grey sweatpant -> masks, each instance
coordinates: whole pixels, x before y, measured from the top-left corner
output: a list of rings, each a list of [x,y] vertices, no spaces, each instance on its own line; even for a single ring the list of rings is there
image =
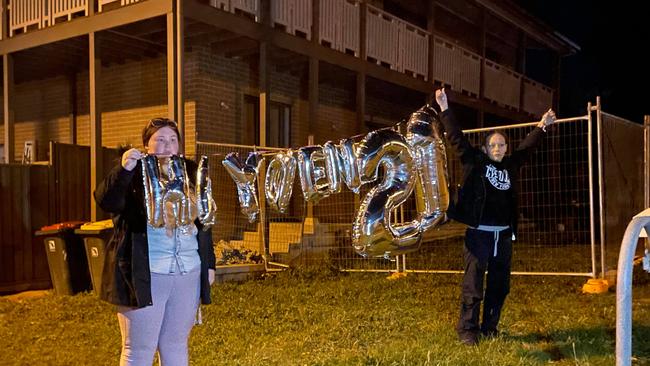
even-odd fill
[[[200,270],[184,274],[151,274],[151,291],[153,305],[137,309],[126,307],[118,307],[117,315],[122,336],[122,351],[120,361],[121,366],[129,366],[152,365],[154,354],[158,349],[161,365],[165,366],[188,365],[188,340],[190,332],[195,322],[199,302],[200,286]]]

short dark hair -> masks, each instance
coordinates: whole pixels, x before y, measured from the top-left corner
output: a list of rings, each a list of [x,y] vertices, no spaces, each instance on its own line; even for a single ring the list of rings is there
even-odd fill
[[[149,122],[144,128],[142,132],[142,136],[143,146],[148,146],[148,142],[153,134],[155,134],[160,128],[167,127],[171,128],[175,132],[180,143],[181,140],[177,122],[168,118],[159,117],[157,118],[152,118]]]
[[[487,146],[486,147],[489,145],[489,141],[492,136],[496,134],[502,135],[504,139],[506,144],[508,144],[508,138],[504,130],[498,129],[490,131],[487,135],[486,135],[483,146]]]

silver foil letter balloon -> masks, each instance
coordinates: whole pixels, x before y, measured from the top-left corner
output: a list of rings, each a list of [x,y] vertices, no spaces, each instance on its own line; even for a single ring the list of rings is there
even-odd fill
[[[164,226],[171,229],[177,227],[186,228],[193,223],[196,213],[196,209],[192,202],[192,194],[190,190],[184,158],[176,155],[166,159],[167,163],[162,165],[155,155],[145,155],[142,159],[142,169],[146,211],[148,224],[154,227],[160,227]]]
[[[298,168],[302,191],[306,201],[317,202],[321,199],[331,195],[331,185],[327,173],[327,158],[321,146],[308,146],[300,148],[297,152],[298,162]]]
[[[383,171],[383,179],[367,193],[360,206],[353,225],[352,242],[354,249],[363,256],[378,257],[385,257],[407,253],[418,249],[421,241],[420,221],[416,220],[406,224],[398,225],[391,224],[391,214],[393,210],[404,202],[412,192],[415,184],[416,169],[409,147],[403,136],[393,130],[377,130],[369,133],[359,145],[357,163],[359,168],[361,181],[368,182],[378,180],[380,166]]]
[[[163,184],[160,180],[160,169],[156,155],[145,155],[142,159],[142,172],[144,191],[145,204],[148,224],[153,227],[162,227],[164,224],[163,206],[162,204],[164,192],[164,188]]]
[[[285,213],[290,202],[292,192],[295,173],[296,163],[292,150],[289,150],[285,153],[279,153],[271,160],[267,169],[265,183],[265,193],[267,201],[270,207],[279,212]]]
[[[192,206],[188,177],[184,157],[175,155],[169,158],[168,165],[167,176],[168,180],[165,185],[165,191],[163,199],[163,206],[165,210],[165,226],[170,227],[181,227],[193,224],[194,219],[196,216]]]
[[[449,203],[449,195],[446,151],[442,137],[441,124],[436,111],[428,105],[411,114],[407,126],[407,132],[406,139],[413,153],[417,170],[416,203],[417,210],[422,216],[422,231],[435,226],[444,220]]]
[[[197,209],[198,219],[203,225],[203,229],[206,230],[216,223],[216,204],[212,195],[212,191],[211,180],[209,176],[209,165],[207,156],[201,156],[196,173],[196,184],[195,188],[196,192]]]
[[[356,157],[355,146],[352,139],[342,139],[337,146],[332,142],[328,142],[323,145],[323,151],[326,156],[327,170],[328,178],[330,182],[332,193],[337,193],[341,191],[341,181],[353,192],[358,194],[361,184],[358,167],[356,163]]]
[[[230,175],[234,181],[236,185],[241,211],[248,219],[252,223],[257,219],[259,212],[259,205],[257,189],[257,178],[260,165],[263,159],[260,153],[254,152],[250,152],[245,162],[237,153],[229,153],[222,162],[225,169]]]

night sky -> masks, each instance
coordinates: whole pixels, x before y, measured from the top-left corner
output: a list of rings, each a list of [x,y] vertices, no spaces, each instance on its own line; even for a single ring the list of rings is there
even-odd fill
[[[647,54],[650,47],[650,26],[647,21],[647,11],[642,10],[641,3],[629,1],[607,2],[602,1],[544,0],[519,0],[515,2],[578,45],[582,48],[576,55],[565,57],[562,61],[560,97],[560,117],[585,115],[587,102],[591,101],[595,104],[596,96],[600,96],[604,111],[639,123],[643,123],[643,116],[650,113],[650,58]]]

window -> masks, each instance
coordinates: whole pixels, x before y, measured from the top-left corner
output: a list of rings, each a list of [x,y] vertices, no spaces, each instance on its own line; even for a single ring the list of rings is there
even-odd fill
[[[270,117],[267,123],[267,146],[280,147],[290,147],[290,121],[291,115],[289,106],[281,103],[272,102],[270,108]]]
[[[276,102],[270,102],[270,116],[266,126],[266,146],[275,147],[290,147],[291,107],[288,105]],[[244,99],[244,126],[240,142],[246,145],[260,145],[259,134],[259,98],[247,95]]]

